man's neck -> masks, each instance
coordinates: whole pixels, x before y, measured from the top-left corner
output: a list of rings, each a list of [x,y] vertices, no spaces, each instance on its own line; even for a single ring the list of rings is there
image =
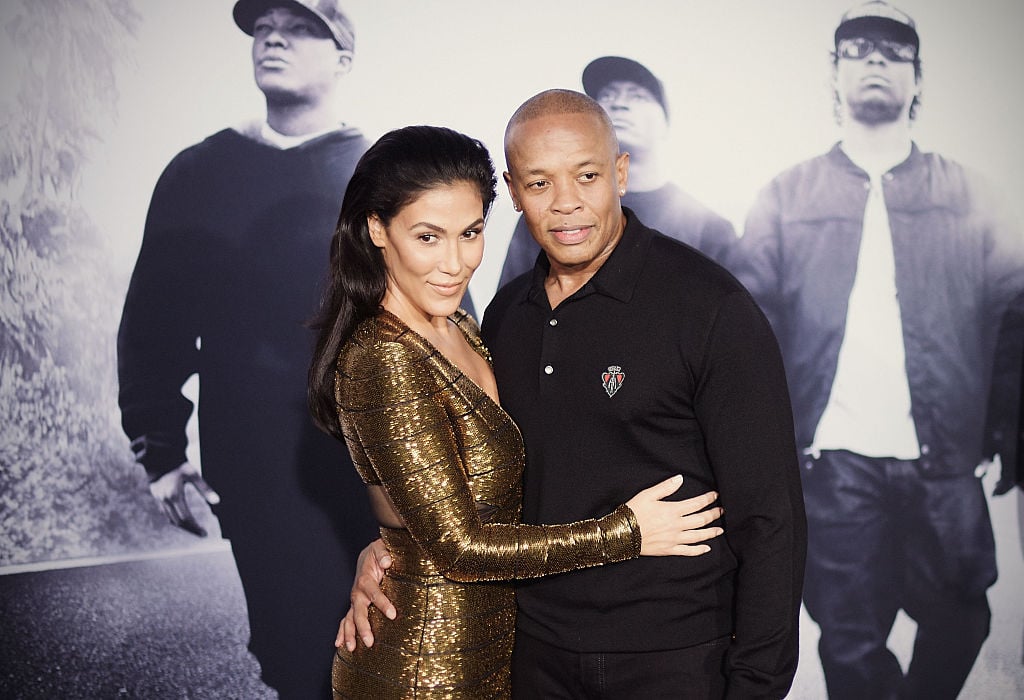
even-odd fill
[[[317,105],[312,105],[303,103],[289,104],[273,104],[268,100],[267,107],[267,122],[271,128],[281,134],[288,136],[299,136],[326,131],[339,125],[341,121],[338,111],[334,106],[321,103]]]
[[[636,151],[625,148],[630,154],[628,185],[628,190],[632,192],[646,192],[659,189],[667,183],[668,179],[664,171],[661,158],[656,151]]]
[[[904,120],[880,125],[867,125],[851,120],[844,128],[841,146],[845,153],[856,163],[870,172],[880,173],[888,170],[902,162],[909,155],[912,145],[909,121]]]
[[[553,263],[544,284],[550,308],[554,309],[566,299],[584,286],[594,275],[603,263],[604,258],[588,266],[584,269],[580,269],[558,266]]]

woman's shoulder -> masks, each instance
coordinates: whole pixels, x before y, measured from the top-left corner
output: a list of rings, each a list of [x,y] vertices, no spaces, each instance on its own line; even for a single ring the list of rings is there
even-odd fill
[[[341,408],[346,411],[378,410],[384,407],[418,400],[436,391],[429,359],[417,337],[402,324],[385,313],[362,321],[339,352],[336,368],[336,397]]]
[[[480,327],[477,321],[467,312],[460,307],[456,312],[449,317],[460,329],[466,337],[471,346],[486,359],[490,361],[490,354],[482,340]]]
[[[449,317],[454,321],[461,326],[468,327],[479,330],[479,327],[477,322],[472,315],[467,312],[464,308],[460,307]]]
[[[456,312],[449,317],[462,331],[474,339],[479,340],[480,336],[480,328],[478,322],[464,309],[460,307]]]
[[[361,374],[392,371],[398,366],[423,360],[426,355],[416,335],[396,317],[388,312],[383,312],[365,319],[358,325],[340,351],[338,362],[339,370],[346,374],[358,368]]]

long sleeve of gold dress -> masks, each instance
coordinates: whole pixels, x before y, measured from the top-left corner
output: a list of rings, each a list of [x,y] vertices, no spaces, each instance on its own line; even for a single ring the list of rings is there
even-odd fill
[[[400,612],[394,622],[370,608],[376,643],[369,649],[360,643],[352,654],[342,647],[336,656],[333,674],[334,698],[503,698],[509,696],[509,669],[515,622],[515,601],[510,579],[537,577],[639,557],[640,533],[633,513],[624,505],[602,518],[559,525],[520,525],[523,442],[515,423],[491,398],[424,339],[387,311],[360,324],[339,355],[336,386],[339,420],[356,467],[365,483],[381,485],[405,524],[405,529],[381,527],[381,535],[395,560],[381,586]],[[475,350],[489,360],[474,321],[460,312],[454,318]]]

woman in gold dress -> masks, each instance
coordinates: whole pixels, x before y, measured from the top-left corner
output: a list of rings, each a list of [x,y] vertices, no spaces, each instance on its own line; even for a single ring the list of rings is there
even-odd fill
[[[402,613],[390,621],[374,610],[371,622],[377,642],[371,647],[339,648],[333,668],[334,698],[502,698],[510,696],[509,669],[515,621],[513,579],[535,577],[621,561],[642,555],[699,554],[686,546],[721,533],[717,527],[700,530],[721,513],[719,508],[704,510],[717,496],[713,493],[679,502],[660,501],[678,488],[681,476],[647,489],[602,518],[560,525],[520,525],[524,448],[518,428],[500,406],[489,357],[474,320],[457,307],[483,254],[482,230],[495,196],[496,175],[485,147],[480,142],[445,128],[417,126],[386,133],[361,159],[347,188],[331,250],[331,278],[318,321],[320,336],[310,372],[310,404],[319,427],[345,441],[367,489],[383,538],[394,560],[381,587]]]

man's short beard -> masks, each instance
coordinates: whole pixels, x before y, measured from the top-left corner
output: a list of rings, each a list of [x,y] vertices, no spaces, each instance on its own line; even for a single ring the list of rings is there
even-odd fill
[[[864,99],[855,99],[848,102],[849,113],[853,120],[866,125],[872,126],[896,122],[900,119],[904,111],[904,105],[890,99],[883,99],[876,97],[871,97]]]

